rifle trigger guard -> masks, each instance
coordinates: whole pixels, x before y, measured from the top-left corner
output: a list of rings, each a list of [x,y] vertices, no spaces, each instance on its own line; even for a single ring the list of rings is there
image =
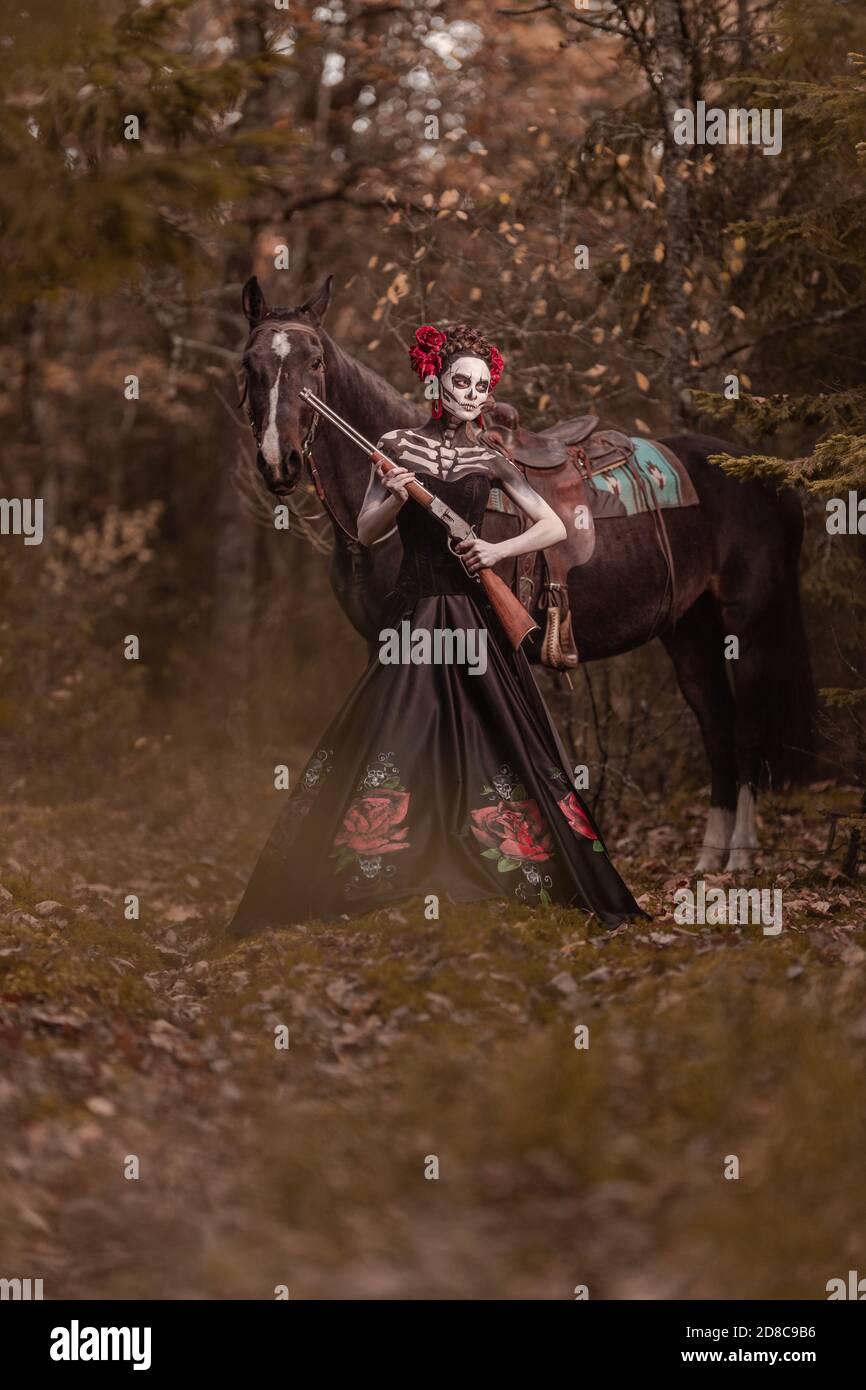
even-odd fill
[[[463,557],[456,552],[456,545],[463,542],[464,540],[478,538],[474,528],[470,526],[468,535],[460,538],[456,538],[449,535],[447,543],[450,551],[459,561],[468,577],[472,579],[476,582],[480,583],[480,574],[474,574],[469,570]]]

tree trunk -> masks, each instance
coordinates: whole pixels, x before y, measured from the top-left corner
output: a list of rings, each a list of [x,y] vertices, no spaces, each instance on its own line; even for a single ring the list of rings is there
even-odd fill
[[[662,171],[666,192],[666,308],[669,337],[667,365],[668,407],[673,428],[682,428],[688,413],[688,384],[692,343],[690,326],[691,314],[689,299],[684,287],[688,277],[690,236],[688,184],[678,171],[685,147],[678,146],[674,141],[675,112],[687,105],[688,71],[687,41],[679,0],[656,0],[656,46],[661,78],[659,90],[665,125]]]

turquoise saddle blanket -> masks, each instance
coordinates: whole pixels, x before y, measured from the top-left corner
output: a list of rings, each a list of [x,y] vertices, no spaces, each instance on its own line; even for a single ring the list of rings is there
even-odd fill
[[[655,508],[673,508],[698,504],[698,499],[685,469],[676,463],[672,455],[654,441],[641,437],[630,437],[634,452],[629,462],[592,475],[590,483],[591,509],[595,516],[634,515]]]

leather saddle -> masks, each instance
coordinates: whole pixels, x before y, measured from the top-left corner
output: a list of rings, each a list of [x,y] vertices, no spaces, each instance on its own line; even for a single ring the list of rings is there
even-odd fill
[[[544,470],[560,467],[574,458],[574,450],[578,448],[578,460],[588,475],[628,462],[634,453],[631,439],[621,431],[607,428],[599,430],[600,418],[592,414],[576,417],[556,424],[541,432],[533,432],[520,425],[518,412],[514,406],[503,402],[484,415],[483,437],[490,442],[497,441],[513,461],[525,469]]]
[[[516,407],[503,402],[484,414],[481,438],[491,446],[500,449],[521,469],[534,489],[547,501],[566,526],[566,539],[540,553],[532,552],[517,558],[515,581],[517,595],[530,611],[536,601],[547,615],[541,646],[541,662],[557,670],[569,670],[578,664],[568,594],[568,573],[591,558],[595,545],[594,511],[598,512],[597,497],[590,495],[593,475],[631,462],[635,448],[630,438],[618,430],[599,428],[599,417],[589,414],[564,421],[537,433],[521,427]],[[513,515],[520,514],[500,488],[491,491],[491,509]]]

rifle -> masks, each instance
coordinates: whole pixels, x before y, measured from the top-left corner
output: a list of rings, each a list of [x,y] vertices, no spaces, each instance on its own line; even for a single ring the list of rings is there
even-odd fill
[[[526,637],[538,630],[538,626],[512,591],[489,567],[472,576],[456,550],[456,543],[476,537],[475,529],[418,481],[414,480],[406,483],[406,489],[411,498],[426,509],[448,532],[448,547],[457,557],[469,577],[480,583],[512,647],[518,651]],[[318,413],[339,429],[368,455],[372,461],[386,472],[395,470],[397,465],[377,449],[308,388],[301,388],[299,396]]]

